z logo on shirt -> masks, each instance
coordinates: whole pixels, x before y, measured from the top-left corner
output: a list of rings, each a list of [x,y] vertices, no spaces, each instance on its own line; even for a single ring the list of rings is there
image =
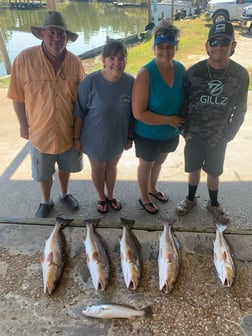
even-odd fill
[[[228,97],[222,96],[220,96],[223,90],[224,86],[224,84],[219,80],[211,80],[208,84],[208,86],[210,90],[210,95],[202,95],[200,98],[200,103],[204,104],[217,105],[226,105],[228,101]]]
[[[213,96],[218,96],[222,93],[224,85],[220,80],[211,80],[208,84],[208,85],[210,89],[210,94]]]

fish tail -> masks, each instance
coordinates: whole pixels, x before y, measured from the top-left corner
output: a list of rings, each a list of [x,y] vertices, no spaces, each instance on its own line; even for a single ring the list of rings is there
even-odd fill
[[[215,225],[218,231],[219,230],[220,232],[224,232],[227,227],[226,225],[216,223]]]
[[[55,221],[55,225],[59,224],[61,229],[63,229],[70,224],[73,220],[74,219],[66,219],[62,217],[56,217]]]
[[[88,219],[84,220],[84,223],[86,226],[91,225],[95,228],[96,228],[101,220],[101,218],[95,218],[91,219]]]
[[[162,224],[163,226],[167,226],[172,227],[176,221],[176,219],[174,218],[161,218]]]
[[[126,225],[130,228],[132,228],[134,226],[135,222],[135,220],[132,220],[124,218],[120,218],[121,222],[123,226]]]
[[[148,306],[143,309],[144,313],[144,317],[149,318],[151,318],[153,315],[153,311],[151,306],[150,305]]]

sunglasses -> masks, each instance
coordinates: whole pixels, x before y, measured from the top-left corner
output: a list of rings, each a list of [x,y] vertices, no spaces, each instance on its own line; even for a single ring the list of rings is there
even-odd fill
[[[220,40],[216,39],[209,40],[209,43],[210,47],[217,47],[219,45],[223,47],[228,47],[230,45],[231,41],[230,39],[227,38],[225,39]]]

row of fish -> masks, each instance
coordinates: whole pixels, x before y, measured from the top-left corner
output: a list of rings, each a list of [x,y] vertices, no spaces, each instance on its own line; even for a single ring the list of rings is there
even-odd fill
[[[63,230],[72,220],[57,217],[54,228],[50,236],[45,243],[44,254],[41,260],[43,273],[44,293],[52,294],[59,282],[63,272],[66,260],[66,241]],[[85,220],[86,230],[86,235],[83,239],[86,255],[86,261],[92,280],[95,289],[104,291],[108,285],[111,271],[111,264],[105,239],[95,230],[101,219],[97,219]],[[174,220],[166,220],[163,224],[163,231],[160,235],[159,240],[158,263],[159,283],[159,289],[165,293],[170,293],[176,282],[179,272],[181,260],[179,245],[178,241],[172,230]],[[125,283],[128,289],[134,290],[138,287],[142,271],[141,245],[132,230],[135,221],[121,218],[123,229],[120,239],[120,249],[121,267]],[[223,233],[226,226],[216,224],[216,237],[214,241],[214,264],[219,277],[222,283],[226,287],[230,287],[233,283],[235,275],[235,268],[231,252]]]

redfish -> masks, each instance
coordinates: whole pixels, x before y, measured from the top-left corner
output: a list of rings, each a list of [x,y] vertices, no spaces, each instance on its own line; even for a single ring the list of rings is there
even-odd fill
[[[65,219],[60,217],[56,217],[55,226],[51,234],[48,239],[46,239],[43,256],[41,258],[41,262],[43,274],[44,292],[46,295],[47,291],[50,296],[57,286],[59,282],[63,272],[65,266],[66,260],[66,241],[65,236],[62,230],[71,222],[74,220],[72,219]]]
[[[128,289],[134,290],[138,287],[139,281],[141,277],[142,264],[141,251],[141,246],[136,236],[132,231],[133,226],[135,222],[134,220],[130,220],[122,218],[121,217],[121,221],[123,226],[123,233],[120,239],[120,248],[121,266],[124,278],[125,283]]]
[[[169,220],[163,223],[163,231],[159,239],[158,267],[159,271],[159,289],[165,293],[170,293],[174,287],[176,281],[179,273],[180,265],[180,255],[178,251],[179,245],[177,240],[172,231],[172,226],[175,221],[173,220]]]
[[[107,287],[110,276],[110,261],[107,250],[107,244],[103,238],[95,229],[101,219],[97,218],[95,219],[89,219],[84,221],[86,228],[86,237],[83,238],[86,254],[86,260],[87,264],[92,280],[95,289],[98,290],[104,291]]]

